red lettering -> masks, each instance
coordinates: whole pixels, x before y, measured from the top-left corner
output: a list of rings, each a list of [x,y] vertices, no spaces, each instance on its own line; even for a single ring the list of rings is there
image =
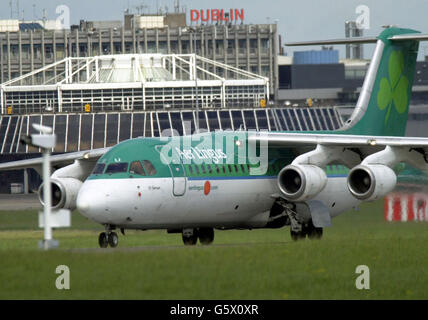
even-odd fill
[[[201,10],[201,20],[205,22],[209,21],[210,15],[210,11],[208,10],[206,10],[206,17],[204,17],[204,10]]]
[[[220,20],[223,21],[228,21],[228,18],[226,13],[226,17],[223,9],[221,9],[220,12]]]
[[[194,22],[194,21],[198,21],[199,19],[199,11],[197,10],[192,9],[190,12],[191,21]]]
[[[244,9],[229,9],[229,13],[223,9],[200,9],[202,10],[190,9],[190,18],[191,22],[201,21],[206,22],[210,21],[214,22],[223,21],[235,21],[239,20],[244,21]]]
[[[211,20],[214,22],[219,21],[220,15],[219,17],[219,13],[220,13],[218,9],[212,9],[211,12]]]
[[[240,9],[240,11],[237,9],[235,9],[235,20],[241,19],[239,20],[243,21],[244,19],[244,9]]]

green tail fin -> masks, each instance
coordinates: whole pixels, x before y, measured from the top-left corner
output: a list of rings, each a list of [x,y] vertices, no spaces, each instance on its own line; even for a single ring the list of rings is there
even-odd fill
[[[378,43],[372,62],[376,59],[377,54],[378,68],[371,70],[372,66],[369,68],[356,109],[354,113],[345,125],[342,132],[347,134],[366,135],[393,136],[404,136],[405,133],[416,63],[417,54],[419,42],[414,40],[391,40],[391,37],[398,35],[420,33],[416,30],[397,28],[388,28],[381,33],[378,38],[383,42],[383,51],[382,44]],[[362,97],[367,81],[366,97]]]

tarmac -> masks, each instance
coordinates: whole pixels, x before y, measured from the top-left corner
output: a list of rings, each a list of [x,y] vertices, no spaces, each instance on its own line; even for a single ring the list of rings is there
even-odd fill
[[[38,195],[34,193],[28,194],[0,194],[0,211],[7,211],[30,210],[38,210],[42,208],[40,201],[39,203]]]

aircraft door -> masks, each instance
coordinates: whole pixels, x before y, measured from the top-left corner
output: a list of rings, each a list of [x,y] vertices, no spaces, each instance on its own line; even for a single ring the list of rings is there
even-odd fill
[[[187,180],[183,165],[181,164],[176,164],[170,163],[169,166],[172,174],[173,184],[173,192],[174,196],[181,196],[185,194],[186,188],[186,182]]]

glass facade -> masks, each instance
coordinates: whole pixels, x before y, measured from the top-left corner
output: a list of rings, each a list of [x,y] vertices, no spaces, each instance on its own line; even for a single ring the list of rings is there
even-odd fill
[[[35,132],[31,125],[36,122],[53,127],[57,138],[57,143],[53,152],[69,152],[108,147],[128,139],[144,136],[151,137],[178,135],[186,135],[194,132],[197,119],[196,112],[188,110],[180,111],[162,111],[75,114],[4,116],[0,117],[0,141],[2,154],[25,153],[37,153],[41,151],[36,148],[20,144],[20,135],[25,134],[31,134]],[[343,124],[338,112],[335,107],[325,108],[281,108],[249,109],[213,110],[199,110],[199,129],[212,131],[219,130],[236,130],[297,131],[330,130],[337,129]]]
[[[196,107],[196,97],[198,97],[198,107],[212,108],[231,107],[258,107],[261,100],[267,98],[266,86],[258,85],[234,86],[225,86],[225,106],[222,102],[221,86],[199,87],[197,93],[195,87],[173,88],[138,88],[116,89],[95,89],[61,90],[61,99],[58,99],[58,90],[54,89],[42,91],[4,91],[4,105],[11,108],[13,114],[49,113],[58,111],[60,102],[60,112],[74,113],[85,112],[85,108],[88,104],[91,111],[100,112],[135,110],[157,110],[167,108],[182,109]]]

